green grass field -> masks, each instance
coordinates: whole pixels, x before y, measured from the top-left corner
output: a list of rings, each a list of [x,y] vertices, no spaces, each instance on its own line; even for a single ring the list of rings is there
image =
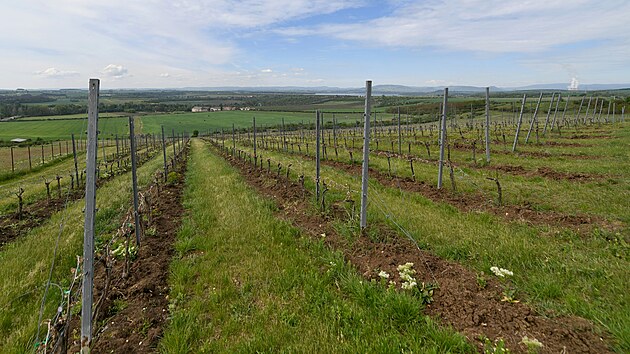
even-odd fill
[[[33,351],[41,300],[52,261],[56,255],[55,265],[51,281],[67,290],[71,277],[71,268],[76,265],[76,256],[82,253],[83,233],[83,216],[84,200],[69,203],[66,209],[55,214],[41,226],[31,230],[24,236],[6,245],[0,251],[0,276],[3,280],[0,284],[0,351],[4,353],[24,353]],[[121,215],[129,206],[132,191],[129,187],[129,173],[113,179],[97,191],[97,205],[99,210],[96,215],[96,227],[99,237],[108,237],[109,233],[115,231]],[[162,156],[157,156],[138,169],[138,184],[143,186],[152,181],[153,172],[162,166]],[[57,288],[53,286],[47,300],[43,318],[51,318],[57,309],[61,297]],[[59,235],[59,246],[56,254],[53,252]]]
[[[171,266],[171,321],[160,346],[162,353],[217,352],[316,352],[337,353],[360,352],[406,352],[445,353],[474,352],[474,348],[459,334],[437,326],[435,322],[422,314],[419,300],[405,293],[392,292],[377,284],[364,281],[339,255],[328,250],[322,243],[309,239],[287,223],[274,217],[274,207],[248,187],[236,171],[220,158],[212,154],[202,142],[193,140],[184,202],[188,216],[185,220],[176,247],[177,255]]]
[[[72,119],[68,120],[55,120],[41,121],[19,120],[0,123],[0,140],[8,141],[15,138],[22,138],[34,140],[40,138],[44,140],[66,140],[70,138],[71,134],[75,134],[76,137],[83,136],[87,126],[87,119]],[[103,135],[107,137],[113,134],[128,134],[128,118],[104,118],[99,120],[99,129]]]
[[[545,209],[564,212],[570,215],[578,211],[623,224],[623,231],[616,234],[597,229],[589,236],[581,236],[573,231],[555,226],[559,231],[550,233],[548,227],[516,222],[506,222],[495,216],[482,212],[462,212],[447,204],[434,202],[417,193],[403,193],[396,188],[384,187],[375,181],[370,184],[371,201],[368,223],[397,221],[420,245],[443,258],[457,261],[479,272],[488,272],[489,266],[498,265],[514,271],[519,297],[541,311],[582,316],[612,333],[616,340],[617,350],[624,352],[630,349],[630,310],[628,298],[628,282],[630,265],[627,230],[630,224],[627,201],[630,196],[627,179],[630,125],[626,124],[613,130],[612,138],[587,139],[589,146],[580,149],[595,156],[605,153],[609,157],[583,160],[528,159],[540,166],[563,166],[567,170],[612,173],[616,169],[614,176],[602,182],[585,183],[503,175],[501,179],[508,194],[508,203],[533,203]],[[331,189],[328,204],[343,198],[349,189],[354,191],[354,200],[359,200],[360,177],[326,166],[322,166],[322,177]],[[294,155],[259,148],[258,153],[272,160],[272,165],[279,162],[284,166],[292,163],[293,179],[303,173],[313,189],[315,161],[307,161]],[[484,183],[488,183],[488,191],[492,187],[483,174],[470,173],[464,177],[462,194],[474,192]],[[434,185],[437,166],[416,164],[416,178]],[[382,157],[370,157],[370,165],[382,171],[387,172],[387,160]],[[392,171],[409,177],[408,163],[396,161]],[[519,157],[502,156],[502,162],[518,164]],[[581,130],[587,134],[598,135],[595,128]],[[445,176],[445,186],[449,186],[448,171]],[[251,152],[251,146],[240,146]],[[345,154],[342,160],[349,161]]]

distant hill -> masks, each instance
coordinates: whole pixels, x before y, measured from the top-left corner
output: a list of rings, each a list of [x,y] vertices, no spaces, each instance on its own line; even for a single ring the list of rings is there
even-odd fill
[[[289,86],[249,87],[236,87],[228,86],[226,87],[189,87],[183,88],[180,90],[195,91],[240,92],[266,93],[326,94],[335,95],[363,95],[365,91],[365,87],[347,88],[333,87],[327,86],[311,87]],[[386,84],[384,85],[374,85],[372,89],[372,95],[406,95],[410,96],[417,95],[423,95],[442,92],[446,86],[411,86]],[[568,83],[553,83],[551,84],[539,84],[517,87],[501,87],[491,86],[489,91],[494,92],[524,91],[531,90],[567,90]],[[630,84],[581,84],[578,91],[616,90],[630,88]],[[448,86],[450,93],[484,93],[485,87],[459,85],[457,86]]]

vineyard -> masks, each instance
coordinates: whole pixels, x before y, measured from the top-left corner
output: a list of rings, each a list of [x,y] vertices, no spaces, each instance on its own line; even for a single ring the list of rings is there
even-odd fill
[[[2,352],[79,352],[87,346],[94,352],[371,352],[598,353],[630,351],[630,302],[628,296],[630,260],[630,128],[622,102],[608,97],[534,96],[449,101],[447,90],[443,97],[402,106],[381,107],[372,115],[370,95],[366,94],[366,112],[220,112],[216,115],[201,114],[147,115],[134,118],[104,117],[96,145],[94,247],[93,293],[86,311],[82,290],[88,265],[82,255],[89,186],[89,127],[84,117],[45,120],[54,130],[45,141],[0,149],[0,278],[0,347]],[[18,122],[15,132],[27,132],[19,124],[45,124],[35,120]],[[84,334],[86,313],[90,320],[88,345]]]

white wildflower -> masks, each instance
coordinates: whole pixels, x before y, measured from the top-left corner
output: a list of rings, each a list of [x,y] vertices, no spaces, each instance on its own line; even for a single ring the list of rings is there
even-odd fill
[[[383,279],[389,279],[390,275],[386,272],[382,270],[378,273],[378,276]]]
[[[526,336],[525,335],[522,339],[521,343],[525,344],[526,346],[531,348],[532,347],[542,348],[543,346],[543,344],[541,342],[534,338],[529,338]]]
[[[489,269],[495,274],[495,275],[501,277],[505,277],[506,275],[513,276],[513,272],[509,270],[503,268],[499,268],[499,267],[494,266]]]

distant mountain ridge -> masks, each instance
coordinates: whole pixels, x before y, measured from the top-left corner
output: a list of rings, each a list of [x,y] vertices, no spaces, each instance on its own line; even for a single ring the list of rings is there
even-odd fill
[[[361,95],[365,93],[365,88],[345,88],[325,86],[313,87],[287,86],[247,87],[225,86],[227,87],[188,87],[182,88],[179,90],[202,91],[218,91],[241,92],[264,93],[287,93],[357,95]],[[381,85],[374,85],[372,89],[372,95],[416,95],[442,92],[446,86],[450,93],[480,93],[485,92],[485,87],[469,86],[464,85],[444,86],[411,86],[387,84]],[[517,87],[501,87],[491,86],[489,91],[494,92],[524,91],[531,90],[556,90],[563,91],[568,90],[568,83],[553,83],[551,84],[539,84]],[[578,92],[588,91],[607,90],[630,89],[630,84],[580,84]]]

